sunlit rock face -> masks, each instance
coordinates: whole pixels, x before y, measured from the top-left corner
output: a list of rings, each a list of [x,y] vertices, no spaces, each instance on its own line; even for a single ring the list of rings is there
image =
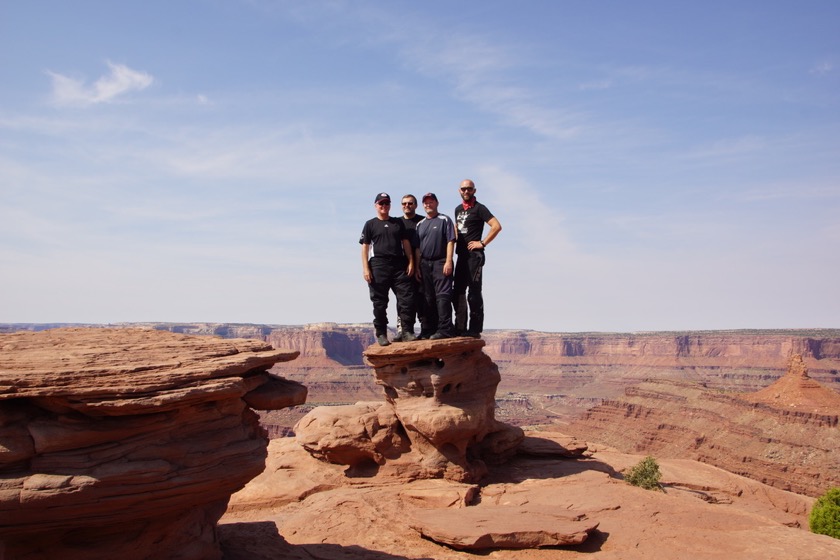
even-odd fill
[[[484,340],[464,338],[436,341],[419,341],[392,345],[387,347],[371,346],[365,352],[365,359],[373,367],[376,383],[384,388],[385,402],[315,409],[300,421],[295,429],[299,442],[316,457],[349,466],[348,475],[384,474],[406,478],[443,478],[460,481],[476,481],[485,475],[487,462],[502,461],[516,449],[523,437],[521,430],[497,421],[494,416],[496,389],[500,380],[498,368],[482,350]]]
[[[810,378],[802,356],[794,353],[788,361],[788,372],[771,385],[753,393],[725,393],[709,389],[703,385],[659,379],[650,379],[626,389],[622,398],[606,400],[564,428],[580,438],[603,443],[628,452],[701,461],[780,489],[815,497],[840,484],[840,395]]]
[[[20,559],[133,559],[146,558],[221,559],[215,525],[226,509],[229,497],[264,469],[268,440],[253,409],[274,409],[306,402],[306,388],[266,373],[275,363],[295,359],[297,352],[277,351],[263,341],[183,335],[152,330],[83,328],[0,334],[0,557]]]

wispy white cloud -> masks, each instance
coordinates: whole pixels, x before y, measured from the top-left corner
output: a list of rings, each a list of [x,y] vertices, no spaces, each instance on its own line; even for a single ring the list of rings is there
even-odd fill
[[[762,137],[754,135],[750,135],[733,138],[726,138],[714,141],[705,145],[699,147],[684,155],[689,159],[696,159],[700,160],[705,159],[736,158],[766,150],[768,146],[767,140]]]
[[[613,87],[613,82],[607,78],[602,80],[594,81],[582,83],[577,86],[580,91],[594,91],[605,90],[609,89]]]
[[[154,81],[154,77],[145,72],[132,69],[125,65],[112,63],[108,60],[109,73],[101,77],[90,86],[83,81],[52,71],[46,71],[52,79],[52,100],[57,105],[87,106],[95,104],[112,102],[119,97],[133,91],[138,91],[148,88]]]
[[[811,68],[809,72],[812,74],[823,75],[829,74],[833,71],[834,67],[833,63],[828,61],[824,61],[817,64]]]

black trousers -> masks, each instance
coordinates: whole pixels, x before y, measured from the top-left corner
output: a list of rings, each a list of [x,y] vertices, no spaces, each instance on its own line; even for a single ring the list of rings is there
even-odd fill
[[[430,334],[438,332],[446,336],[451,336],[455,335],[452,320],[452,312],[453,276],[445,276],[443,270],[445,259],[431,260],[421,259],[421,271],[425,301],[425,313],[421,320],[421,329],[424,334]]]
[[[375,257],[369,260],[372,280],[369,286],[370,298],[373,304],[373,324],[377,335],[386,334],[388,322],[387,315],[387,309],[389,302],[389,291],[393,291],[396,297],[398,314],[404,332],[414,332],[415,315],[414,304],[415,281],[406,274],[407,260],[403,259],[392,259]]]
[[[484,315],[484,306],[482,292],[482,274],[485,261],[484,251],[468,251],[470,252],[458,254],[455,272],[454,287],[455,327],[460,332],[482,333],[483,329]]]

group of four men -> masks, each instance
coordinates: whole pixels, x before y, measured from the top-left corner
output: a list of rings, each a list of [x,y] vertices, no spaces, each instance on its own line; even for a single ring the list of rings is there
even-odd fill
[[[438,211],[439,201],[434,193],[427,193],[421,199],[427,217],[416,214],[417,199],[411,194],[402,197],[403,218],[390,217],[391,200],[389,194],[383,192],[376,195],[374,205],[376,216],[365,223],[360,238],[363,276],[369,287],[370,298],[373,304],[373,323],[378,344],[385,346],[390,344],[387,334],[387,309],[390,290],[396,295],[399,319],[398,339],[406,342],[424,338],[441,339],[456,336],[480,337],[483,327],[484,315],[482,289],[482,272],[485,261],[484,249],[502,230],[501,224],[488,208],[476,200],[474,182],[468,179],[461,182],[459,192],[462,202],[455,210],[455,221]],[[415,317],[419,318],[421,326],[420,336],[414,334]],[[482,239],[485,223],[489,226],[488,235]],[[451,319],[454,304],[455,324]],[[457,253],[457,265],[453,264]]]

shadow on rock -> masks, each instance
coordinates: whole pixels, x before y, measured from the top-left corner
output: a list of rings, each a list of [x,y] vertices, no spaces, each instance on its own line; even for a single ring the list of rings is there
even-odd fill
[[[311,560],[315,558],[325,560],[435,560],[427,557],[413,558],[389,554],[384,552],[366,549],[358,546],[342,546],[334,544],[314,544],[294,545],[287,542],[280,534],[275,523],[268,521],[259,521],[255,522],[242,522],[218,525],[218,533],[224,560],[273,560],[280,558],[287,560]]]
[[[606,473],[609,477],[621,480],[623,476],[610,465],[599,460],[588,458],[579,458],[575,459],[523,456],[517,456],[505,465],[494,467],[486,478],[481,481],[482,485],[505,483],[518,483],[531,479],[558,479],[591,471]]]

